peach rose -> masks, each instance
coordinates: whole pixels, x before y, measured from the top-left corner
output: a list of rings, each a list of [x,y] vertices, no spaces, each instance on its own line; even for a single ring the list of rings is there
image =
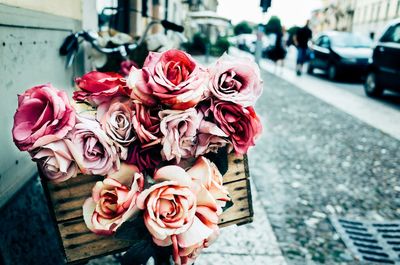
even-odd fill
[[[207,189],[199,178],[213,177],[204,175],[216,173],[204,163],[196,162],[193,171],[188,170],[187,172],[178,166],[166,166],[159,169],[154,175],[154,179],[157,183],[141,193],[138,198],[138,207],[145,210],[144,219],[146,226],[150,232],[155,243],[160,246],[167,246],[173,244],[172,240],[176,240],[180,248],[186,248],[191,247],[203,241],[212,235],[218,227],[218,223],[219,215],[222,211],[221,207],[217,205],[217,201],[213,196],[213,184],[209,184]]]
[[[30,88],[22,94],[18,96],[18,108],[14,116],[14,123],[12,133],[14,142],[21,151],[31,150],[36,141],[41,138],[41,145],[46,144],[58,140],[63,139],[75,124],[76,118],[75,112],[69,102],[67,94],[63,91],[59,91],[50,84],[46,84]]]
[[[132,88],[132,92],[131,97],[135,99],[141,100],[144,104],[152,106],[160,102],[174,109],[186,109],[194,106],[202,99],[206,86],[206,82],[208,77],[206,72],[201,68],[197,64],[190,55],[182,51],[176,50],[170,50],[160,53],[150,52],[146,59],[142,69],[132,68],[128,81],[128,85]]]
[[[178,241],[176,236],[172,236],[173,254],[173,258],[175,265],[192,265],[200,254],[204,248],[208,248],[217,238],[219,235],[219,229],[216,229],[208,238],[192,246],[183,248],[179,246]]]
[[[224,207],[227,201],[230,201],[229,193],[227,189],[223,185],[223,178],[216,165],[206,158],[202,156],[199,156],[193,166],[186,172],[191,176],[192,180],[201,185],[210,192],[213,197],[217,202],[219,206]],[[221,208],[218,210],[218,214],[223,213]]]
[[[139,172],[137,167],[133,165],[122,164],[120,170],[113,174],[109,175],[102,181],[98,181],[93,188],[92,193],[92,197],[88,198],[83,205],[83,214],[84,220],[88,228],[94,233],[104,235],[110,235],[114,233],[122,223],[134,216],[139,210],[136,206],[137,195],[142,191],[144,183],[144,176]]]
[[[184,170],[177,166],[164,166],[155,172],[154,179],[157,183],[152,186],[148,189],[143,191],[138,197],[137,202],[138,207],[144,211],[144,223],[151,234],[155,243],[161,246],[166,246],[171,244],[171,235],[181,234],[189,229],[192,225],[196,210],[196,197],[191,188],[193,184],[190,178]]]

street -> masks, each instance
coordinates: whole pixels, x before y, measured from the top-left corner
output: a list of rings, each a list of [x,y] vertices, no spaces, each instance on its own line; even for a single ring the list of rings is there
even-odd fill
[[[399,126],[394,122],[399,120],[398,96],[391,102],[379,101],[375,102],[361,94],[361,84],[331,83],[318,75],[297,77],[290,68],[277,73],[282,79],[272,74],[276,70],[269,62],[264,62],[260,65],[269,72],[263,71],[264,93],[258,104],[257,109],[263,120],[264,132],[256,147],[250,153],[250,159],[252,177],[259,195],[280,247],[288,264],[357,264],[336,233],[328,220],[329,215],[334,214],[355,219],[380,221],[400,219],[400,168],[397,162],[400,155]],[[341,106],[341,101],[345,104],[349,97],[349,89],[353,96],[368,103],[363,104],[363,110],[359,111],[352,106]],[[366,123],[373,123],[377,120],[368,120],[368,114],[378,120],[375,115],[385,115],[388,120],[377,125],[379,129]],[[324,93],[324,89],[335,91],[335,98],[331,100],[328,96],[333,94],[329,92]],[[314,90],[306,91],[311,85]]]

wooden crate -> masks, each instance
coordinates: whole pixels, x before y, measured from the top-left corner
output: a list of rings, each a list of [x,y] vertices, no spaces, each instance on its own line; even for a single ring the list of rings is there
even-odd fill
[[[49,204],[50,212],[52,213],[60,235],[60,240],[64,250],[67,264],[73,264],[83,262],[91,259],[97,257],[123,251],[129,248],[129,242],[105,236],[100,236],[93,233],[87,228],[84,222],[82,214],[82,206],[85,199],[91,196],[91,192],[95,182],[103,179],[103,177],[82,175],[80,176],[58,184],[45,181],[42,182]],[[252,221],[253,214],[247,157],[240,157],[230,154],[228,158],[229,169],[224,176],[224,184],[228,189],[234,204],[235,205],[228,209],[220,216],[219,226],[223,227],[236,224],[238,225],[247,223]]]

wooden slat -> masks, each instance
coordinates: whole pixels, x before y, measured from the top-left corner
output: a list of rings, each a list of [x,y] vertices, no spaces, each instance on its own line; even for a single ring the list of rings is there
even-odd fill
[[[128,241],[117,240],[111,237],[99,236],[92,233],[88,230],[83,220],[82,213],[82,206],[84,201],[91,196],[91,192],[95,182],[104,179],[100,176],[88,176],[82,175],[64,182],[56,184],[48,182],[43,183],[47,188],[46,192],[60,233],[60,237],[64,248],[67,262],[72,263],[88,260],[95,257],[109,254],[127,249],[129,245]],[[220,227],[251,222],[253,214],[251,199],[250,185],[248,180],[249,174],[247,160],[246,156],[237,157],[233,154],[228,154],[228,170],[224,176],[224,184],[228,189],[234,204],[231,208],[227,209],[220,217]]]
[[[228,154],[228,171],[225,173],[224,178],[224,183],[227,183],[247,178],[249,177],[249,172],[247,164],[247,156],[236,156],[235,154],[231,153],[232,154]]]
[[[128,241],[118,240],[112,237],[106,236],[100,236],[93,233],[87,228],[82,219],[76,219],[57,224],[58,225],[66,256],[67,262],[73,262],[79,260],[83,260],[94,257],[117,251],[121,251],[128,248],[130,244]]]

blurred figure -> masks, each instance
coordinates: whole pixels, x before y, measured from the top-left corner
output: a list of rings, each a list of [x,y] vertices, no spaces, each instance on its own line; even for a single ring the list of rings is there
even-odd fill
[[[312,37],[312,32],[309,27],[309,21],[308,19],[304,27],[298,29],[294,36],[293,40],[298,52],[297,56],[296,73],[299,77],[302,73],[303,64],[308,60],[309,52],[308,42]]]
[[[275,44],[271,51],[270,55],[270,59],[275,62],[275,72],[282,72],[283,70],[284,63],[284,59],[286,56],[286,41],[284,41],[284,37],[286,33],[286,31],[284,27],[280,28],[282,30],[275,33],[276,35]]]

